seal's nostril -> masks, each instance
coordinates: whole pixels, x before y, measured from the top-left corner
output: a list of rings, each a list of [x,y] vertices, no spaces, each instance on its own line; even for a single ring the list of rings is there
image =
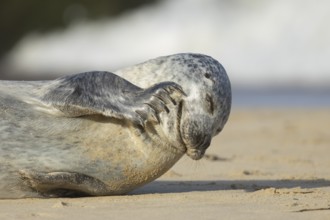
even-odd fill
[[[211,141],[210,138],[209,138],[206,136],[205,136],[202,143],[199,145],[198,149],[206,150],[210,145]]]

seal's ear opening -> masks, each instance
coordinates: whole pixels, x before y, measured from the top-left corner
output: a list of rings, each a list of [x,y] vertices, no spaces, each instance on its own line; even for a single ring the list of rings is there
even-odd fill
[[[211,74],[207,72],[204,74],[205,78],[209,79],[211,76]]]

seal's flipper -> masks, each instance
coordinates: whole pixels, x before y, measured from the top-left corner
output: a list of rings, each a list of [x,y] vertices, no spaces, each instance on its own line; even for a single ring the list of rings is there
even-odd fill
[[[101,181],[93,177],[84,174],[72,172],[53,172],[47,173],[39,172],[28,170],[20,170],[19,173],[23,182],[23,184],[29,187],[33,190],[44,196],[51,197],[63,197],[86,196],[88,195],[93,196],[105,195],[110,194],[110,192],[107,185]]]
[[[110,116],[121,119],[125,117],[125,111],[123,111],[135,93],[142,91],[142,89],[132,84],[126,80],[110,72],[86,72],[57,79],[50,83],[46,88],[49,91],[42,97],[42,101],[54,107],[62,112],[69,117],[76,117],[85,115],[102,114],[106,116]]]
[[[144,126],[147,121],[152,121],[159,122],[158,114],[163,111],[170,111],[166,106],[171,102],[175,104],[179,101],[184,93],[179,85],[173,82],[164,82],[157,84],[145,89],[140,88],[126,80],[110,72],[87,72],[57,79],[44,87],[49,91],[41,98],[43,102],[61,111],[65,115],[69,117],[76,117],[80,116],[98,114],[119,119],[127,119],[135,124]]]
[[[177,84],[173,82],[161,82],[163,83],[156,84],[144,90],[135,96],[135,102],[135,107],[134,105],[135,112],[139,114],[141,122],[143,125],[150,119],[155,122],[160,122],[158,114],[166,110],[167,114],[170,110],[169,105],[171,104],[175,105],[180,102],[182,98],[185,94],[181,87]]]

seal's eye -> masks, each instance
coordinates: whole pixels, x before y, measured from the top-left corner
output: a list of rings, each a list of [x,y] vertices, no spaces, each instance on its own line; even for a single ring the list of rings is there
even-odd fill
[[[211,76],[211,74],[209,73],[205,73],[204,75],[208,80]]]
[[[206,94],[206,97],[207,109],[209,113],[213,114],[214,110],[214,103],[210,94]]]

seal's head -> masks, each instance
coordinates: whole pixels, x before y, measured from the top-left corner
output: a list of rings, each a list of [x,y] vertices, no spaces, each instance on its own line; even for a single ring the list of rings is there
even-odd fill
[[[187,96],[182,98],[182,101],[169,113],[161,113],[161,127],[165,135],[163,137],[174,146],[181,151],[186,151],[187,155],[196,160],[202,158],[211,141],[212,137],[219,133],[223,128],[229,116],[231,107],[231,87],[230,82],[225,70],[220,63],[211,57],[202,54],[183,53],[167,56],[159,57],[120,71],[115,72],[125,78],[129,75],[128,79],[142,88],[146,88],[157,83],[167,81],[171,81],[180,85]]]
[[[181,108],[180,131],[182,141],[186,148],[186,154],[190,157],[195,160],[201,159],[211,142],[212,137],[219,133],[223,128],[229,117],[231,106],[231,87],[230,82],[225,70],[219,62],[208,56],[197,54],[183,54],[180,56],[174,56],[172,65],[175,71],[180,71],[175,81],[183,87],[183,89],[187,95],[183,100],[180,107]]]

